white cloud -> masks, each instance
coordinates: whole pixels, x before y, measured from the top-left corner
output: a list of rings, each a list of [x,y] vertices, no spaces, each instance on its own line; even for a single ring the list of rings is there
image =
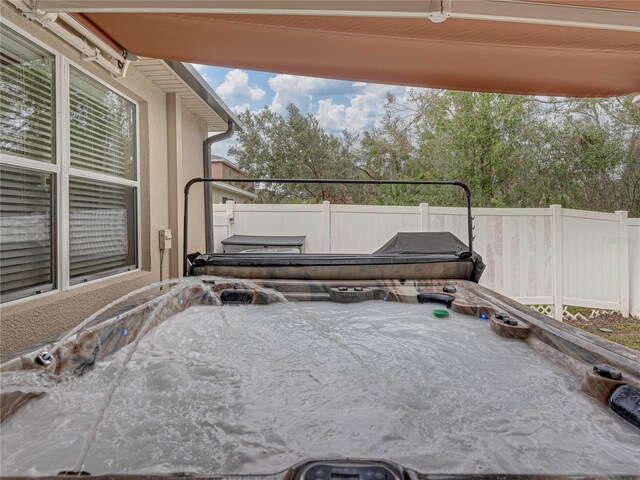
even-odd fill
[[[224,82],[216,88],[216,92],[226,101],[230,99],[236,99],[257,101],[263,99],[266,94],[264,90],[259,87],[251,87],[249,84],[249,75],[244,71],[237,68],[226,73]]]
[[[351,97],[348,105],[344,105],[334,102],[332,98],[320,100],[317,116],[319,122],[325,129],[333,131],[341,131],[345,129],[354,132],[359,132],[379,126],[385,112],[384,108],[386,97],[389,92],[401,97],[407,94],[409,88],[385,85],[367,84],[359,82],[352,85],[356,88],[357,93]]]
[[[210,78],[208,75],[204,70],[208,67],[207,65],[197,64],[192,64],[192,65],[201,76],[209,83],[210,83]]]
[[[320,123],[325,129],[332,130],[344,130],[346,126],[346,112],[347,106],[333,103],[331,98],[319,101],[319,107],[317,117]]]
[[[384,108],[387,93],[390,92],[400,97],[405,96],[408,90],[404,87],[332,80],[327,79],[280,74],[269,79],[269,85],[275,93],[270,106],[273,111],[282,114],[289,103],[296,105],[303,113],[314,113],[323,127],[335,132],[347,129],[351,131],[358,132],[378,126],[385,112]],[[315,110],[317,100],[317,112]]]
[[[278,74],[268,80],[269,87],[275,92],[270,108],[277,113],[282,114],[288,104],[292,103],[298,107],[303,113],[309,113],[313,105],[314,97],[335,96],[348,95],[354,93],[354,88],[352,83],[342,81],[311,77],[297,76],[285,74]]]
[[[248,103],[242,103],[244,104],[237,105],[230,107],[233,112],[237,114],[245,112],[246,110],[250,110],[250,104]]]
[[[233,156],[229,155],[228,151],[229,147],[230,147],[236,144],[237,138],[236,136],[232,137],[232,138],[217,142],[212,145],[212,152],[214,155],[222,157],[230,160],[234,160]]]

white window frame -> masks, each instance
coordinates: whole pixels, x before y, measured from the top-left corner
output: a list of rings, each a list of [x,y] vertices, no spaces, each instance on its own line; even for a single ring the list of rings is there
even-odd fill
[[[80,64],[65,57],[63,61],[65,86],[64,90],[67,97],[64,111],[66,115],[62,125],[65,132],[65,138],[70,138],[71,131],[69,114],[70,110],[69,94],[70,90],[70,65],[82,73],[95,80],[106,88],[130,102],[135,106],[135,137],[136,146],[135,180],[132,180],[77,168],[71,166],[70,151],[70,141],[65,142],[62,154],[63,163],[68,169],[63,177],[67,179],[66,190],[63,195],[66,203],[64,222],[65,238],[62,239],[64,266],[65,271],[62,280],[66,280],[67,284],[61,284],[68,289],[72,289],[113,277],[115,275],[140,271],[141,253],[140,188],[140,176],[139,105],[137,101],[117,90],[111,85],[89,72]],[[104,274],[93,274],[88,281],[71,284],[69,267],[70,263],[69,236],[69,181],[72,177],[135,188],[135,207],[136,263],[135,268],[124,267]]]
[[[55,287],[39,294],[33,294],[4,302],[0,305],[4,306],[50,295],[138,272],[141,270],[142,251],[141,232],[140,157],[140,103],[123,93],[89,71],[80,64],[70,59],[13,23],[0,18],[0,24],[16,32],[54,56],[55,65],[56,135],[55,163],[28,159],[5,153],[0,153],[0,165],[20,167],[55,175],[55,209],[56,221],[52,240],[56,245],[54,262],[55,272]],[[117,270],[103,274],[97,274],[89,280],[71,285],[70,275],[69,221],[69,182],[72,177],[135,188],[135,204],[136,267],[122,271]],[[131,180],[72,167],[70,163],[70,65],[135,105],[136,179]]]

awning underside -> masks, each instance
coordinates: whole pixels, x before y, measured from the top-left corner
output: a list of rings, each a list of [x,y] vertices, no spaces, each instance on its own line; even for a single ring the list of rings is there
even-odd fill
[[[138,56],[256,70],[359,81],[474,91],[565,96],[609,96],[640,92],[640,32],[631,30],[581,27],[459,18],[449,18],[441,23],[434,23],[425,18],[378,17],[357,15],[231,14],[180,12],[145,13],[85,11],[82,15],[104,35]],[[637,14],[639,2],[618,2],[608,4],[628,8],[628,14]]]

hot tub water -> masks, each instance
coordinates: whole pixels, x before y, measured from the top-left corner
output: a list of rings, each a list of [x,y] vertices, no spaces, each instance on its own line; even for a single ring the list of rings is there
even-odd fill
[[[357,304],[305,303],[191,308],[164,323],[145,336],[135,350],[130,345],[83,375],[48,387],[48,397],[31,402],[1,426],[2,474],[51,474],[73,466],[125,358],[131,356],[84,459],[83,469],[95,474],[133,472],[261,473],[276,472],[309,457],[382,457],[425,472],[472,473],[637,473],[640,469],[640,433],[578,390],[578,380],[519,341],[501,338],[490,331],[486,321],[454,313],[447,319],[434,318],[431,305],[371,301]]]

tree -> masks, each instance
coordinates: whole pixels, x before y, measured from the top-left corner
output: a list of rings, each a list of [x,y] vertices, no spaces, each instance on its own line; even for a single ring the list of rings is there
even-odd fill
[[[412,92],[404,103],[390,96],[387,105],[389,120],[382,124],[387,136],[402,134],[409,138],[413,146],[411,158],[405,158],[400,176],[404,178],[449,180],[454,179],[464,181],[473,189],[476,204],[498,207],[522,202],[526,185],[522,178],[527,175],[535,157],[535,146],[531,136],[535,126],[534,105],[524,97],[463,92],[449,92],[430,90]],[[413,189],[405,189],[408,198],[395,198],[394,203],[425,201],[440,204],[461,204],[463,198],[454,189],[446,190],[442,189],[417,192]]]
[[[611,211],[622,209],[629,211],[631,216],[640,216],[640,109],[631,105],[631,97],[606,99],[575,99],[550,101],[549,122],[543,136],[548,143],[547,158],[540,162],[539,179],[546,203],[559,203],[572,208]]]
[[[631,97],[607,99],[546,99],[522,96],[429,90],[415,90],[403,99],[389,97],[386,106],[386,115],[380,128],[364,134],[362,144],[361,169],[374,178],[455,179],[466,183],[473,189],[474,205],[484,207],[535,207],[558,203],[567,207],[609,211],[625,209],[635,216],[640,214],[640,109],[631,105]],[[428,190],[397,186],[378,189],[373,202],[394,204],[414,204],[424,201],[439,205],[462,205],[462,197],[453,190]]]
[[[266,109],[240,115],[247,128],[239,136],[239,144],[229,150],[248,174],[261,177],[399,179],[422,180],[461,180],[471,187],[476,207],[544,207],[554,203],[573,208],[608,211],[624,209],[632,216],[640,216],[640,109],[631,104],[631,97],[604,99],[569,99],[433,90],[413,90],[404,98],[387,97],[386,112],[378,126],[358,136],[345,132],[338,136],[324,131],[314,116],[302,114],[291,104],[283,116]],[[270,185],[260,190],[260,200],[270,202],[306,202],[328,200],[338,203],[416,204],[422,202],[446,206],[463,205],[464,199],[458,189],[435,188],[399,185],[373,186]]]
[[[302,115],[298,108],[291,104],[287,107],[285,115],[279,115],[266,108],[254,113],[246,112],[239,115],[245,128],[238,136],[238,144],[229,149],[229,153],[237,159],[239,166],[250,176],[268,178],[353,178],[356,171],[355,163],[356,157],[355,146],[358,139],[345,131],[341,137],[324,131],[313,115]],[[258,192],[260,202],[315,202],[327,200],[337,203],[352,203],[353,199],[344,185],[299,184],[268,184],[260,186]]]

